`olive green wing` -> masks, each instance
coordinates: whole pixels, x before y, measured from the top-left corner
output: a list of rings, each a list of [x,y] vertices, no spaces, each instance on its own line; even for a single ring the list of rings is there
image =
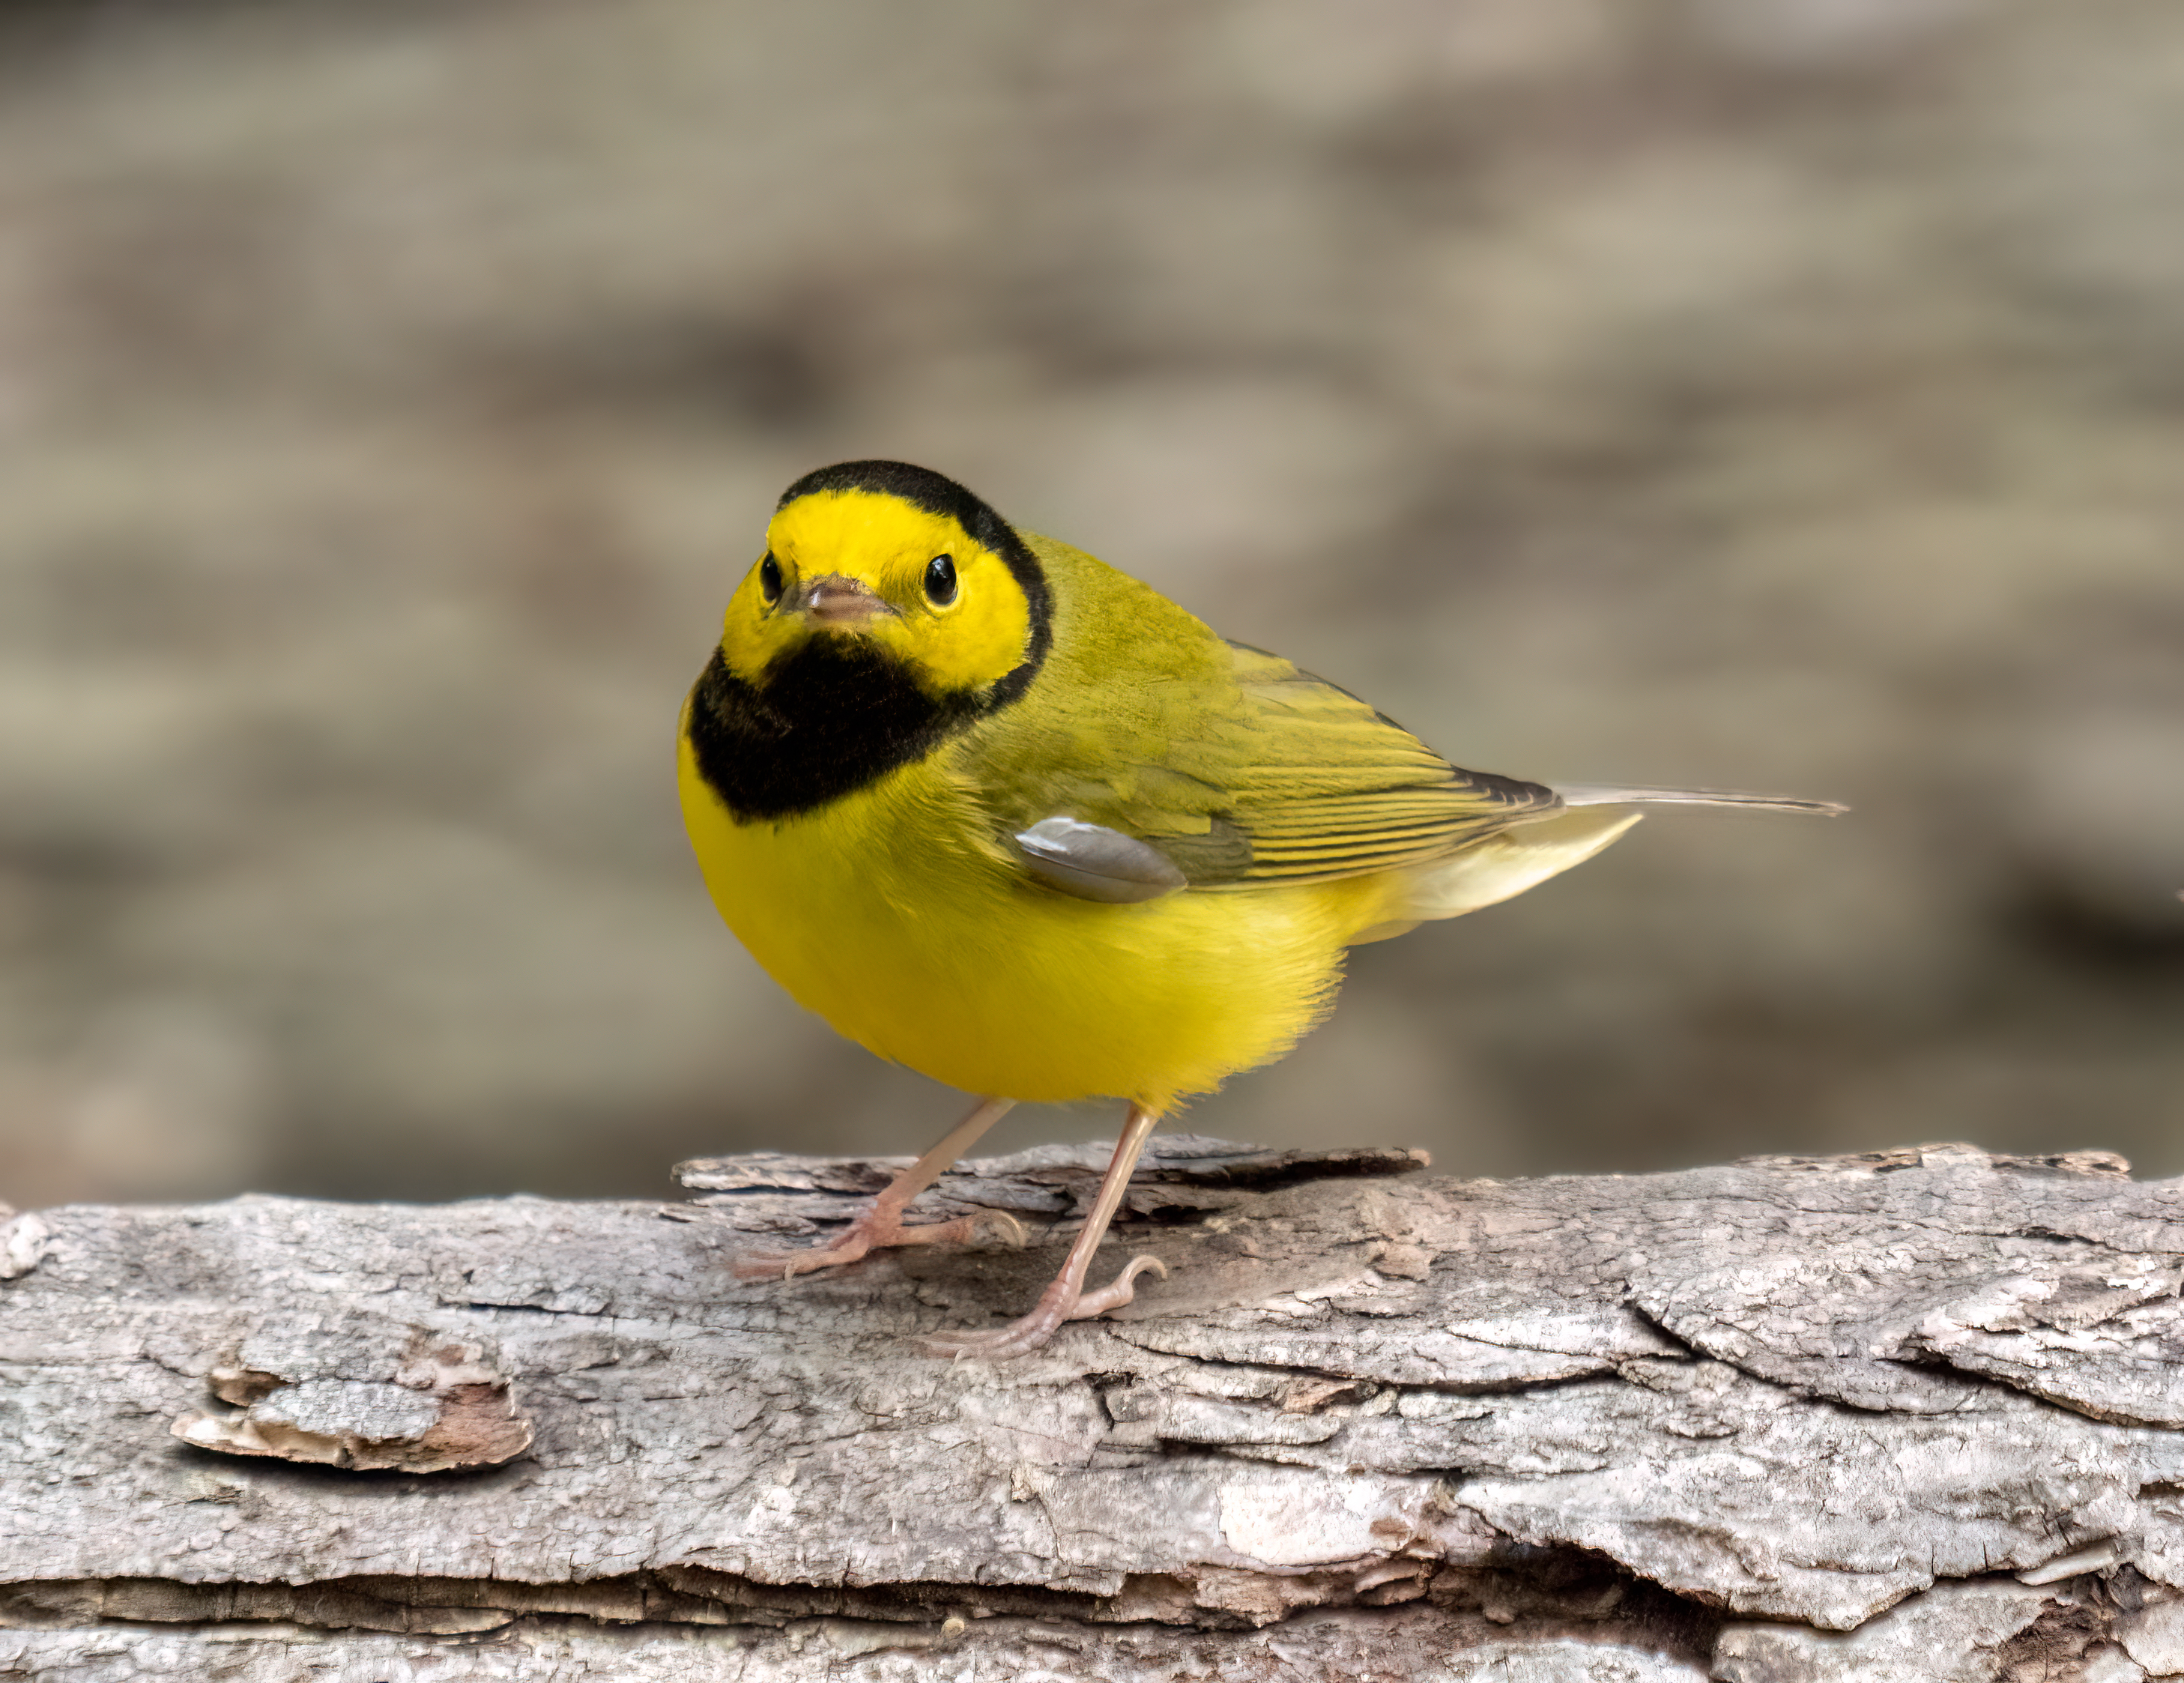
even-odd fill
[[[1311,882],[1390,870],[1438,858],[1468,839],[1560,806],[1560,797],[1545,786],[1455,767],[1411,733],[1350,693],[1262,650],[1231,644],[1234,681],[1241,705],[1232,725],[1179,757],[1199,776],[1217,783],[1228,799],[1223,817],[1249,840],[1250,855],[1239,870],[1197,875],[1187,860],[1178,861],[1197,887]]]
[[[1054,652],[1022,698],[961,739],[955,751],[956,774],[983,807],[1002,846],[1057,887],[1078,862],[1106,883],[1096,892],[1128,899],[1159,890],[1159,867],[1123,841],[1150,844],[1195,888],[1243,888],[1356,876],[1418,863],[1525,816],[1555,811],[1560,798],[1543,786],[1460,770],[1360,699],[1267,652],[1223,641],[1186,611],[1089,556],[1026,534],[1053,580],[1057,604]],[[1081,827],[1116,833],[1111,843]]]

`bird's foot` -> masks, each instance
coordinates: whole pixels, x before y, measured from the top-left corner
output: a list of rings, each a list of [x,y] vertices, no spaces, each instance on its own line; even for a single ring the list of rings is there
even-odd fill
[[[1049,1285],[1031,1312],[1003,1328],[984,1332],[947,1332],[927,1335],[916,1340],[925,1353],[960,1360],[968,1357],[1000,1361],[1027,1353],[1045,1345],[1065,1321],[1096,1317],[1134,1301],[1134,1279],[1148,1270],[1164,1280],[1167,1271],[1161,1259],[1148,1253],[1134,1256],[1108,1286],[1088,1293],[1065,1274]]]
[[[999,1210],[984,1210],[951,1221],[905,1224],[898,1215],[867,1211],[828,1243],[792,1251],[740,1252],[732,1260],[732,1271],[739,1279],[789,1279],[797,1275],[854,1262],[874,1249],[911,1246],[968,1242],[983,1229],[991,1229],[1013,1246],[1022,1247],[1028,1237],[1016,1218]]]

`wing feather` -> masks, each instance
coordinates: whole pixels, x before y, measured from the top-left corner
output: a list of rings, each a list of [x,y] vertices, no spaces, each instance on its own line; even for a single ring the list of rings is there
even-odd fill
[[[1554,810],[1559,797],[1544,786],[1461,770],[1360,698],[1266,651],[1230,644],[1245,727],[1234,736],[1226,784],[1234,801],[1230,817],[1251,839],[1252,860],[1227,886],[1324,880],[1414,866],[1446,854],[1466,841],[1524,816]]]
[[[1329,880],[1420,865],[1516,821],[1558,810],[1561,797],[1543,785],[1459,769],[1359,698],[1266,651],[1223,641],[1182,609],[1088,556],[1026,534],[1056,586],[1057,612],[1053,653],[1023,699],[964,740],[963,777],[992,815],[1002,839],[1054,816],[1106,827],[1150,844],[1173,859],[1192,887],[1227,889]]]

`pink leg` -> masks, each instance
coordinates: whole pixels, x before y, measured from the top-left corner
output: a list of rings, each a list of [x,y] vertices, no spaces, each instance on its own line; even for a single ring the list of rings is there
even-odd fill
[[[928,1353],[960,1359],[967,1355],[999,1360],[1028,1352],[1044,1345],[1064,1321],[1095,1317],[1133,1301],[1134,1277],[1148,1269],[1165,1279],[1166,1268],[1156,1256],[1134,1256],[1109,1285],[1088,1294],[1082,1288],[1095,1252],[1121,1201],[1144,1145],[1159,1119],[1157,1113],[1134,1103],[1094,1204],[1060,1273],[1042,1294],[1032,1312],[1004,1328],[985,1332],[954,1332],[929,1335],[918,1341]]]
[[[797,1274],[856,1262],[873,1248],[967,1241],[983,1225],[997,1228],[1018,1245],[1025,1241],[1022,1228],[1002,1212],[984,1212],[946,1222],[905,1225],[901,1218],[910,1203],[928,1187],[1014,1105],[1014,1100],[989,1097],[876,1196],[871,1207],[829,1243],[794,1251],[743,1252],[733,1259],[732,1270],[741,1279],[791,1278]]]

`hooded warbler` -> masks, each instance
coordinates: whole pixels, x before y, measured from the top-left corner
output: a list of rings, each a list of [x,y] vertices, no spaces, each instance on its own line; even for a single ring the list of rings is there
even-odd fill
[[[856,1260],[872,1247],[967,1238],[975,1220],[905,1224],[905,1208],[1015,1101],[1122,1098],[1129,1115],[1098,1195],[1061,1271],[1029,1314],[999,1330],[928,1338],[936,1353],[1005,1357],[1038,1347],[1061,1324],[1129,1302],[1141,1256],[1102,1290],[1086,1290],[1086,1274],[1148,1134],[1177,1102],[1283,1055],[1332,1007],[1346,948],[1505,900],[1598,852],[1636,822],[1643,802],[1695,802],[1836,812],[1834,804],[1736,794],[1540,783],[1457,768],[1362,700],[1268,652],[1228,641],[1145,585],[1069,546],[1013,527],[961,484],[918,466],[870,460],[821,468],[788,488],[681,716],[680,787],[687,827],[716,905],[729,927],[793,997],[869,1050],[984,1098],[831,1245],[738,1260],[739,1273],[786,1276]]]

